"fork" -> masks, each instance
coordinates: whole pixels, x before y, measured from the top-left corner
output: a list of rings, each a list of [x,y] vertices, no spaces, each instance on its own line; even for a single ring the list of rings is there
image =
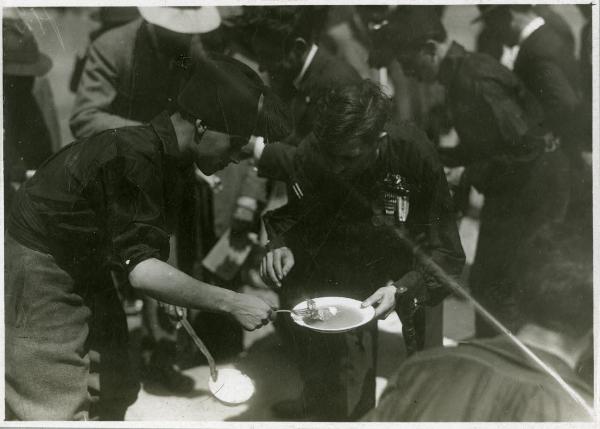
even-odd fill
[[[309,315],[311,311],[312,310],[306,309],[295,310],[287,309],[277,309],[279,310],[274,310],[273,313],[288,313],[303,317]]]

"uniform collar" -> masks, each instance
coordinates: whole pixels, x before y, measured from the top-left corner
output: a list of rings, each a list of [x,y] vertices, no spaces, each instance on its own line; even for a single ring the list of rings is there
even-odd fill
[[[457,69],[462,60],[467,56],[467,52],[463,46],[453,41],[447,51],[445,56],[441,62],[438,77],[439,82],[443,85],[447,87],[452,80]]]
[[[541,17],[537,17],[524,27],[519,36],[519,46],[533,33],[538,29],[545,24],[545,20]]]
[[[162,144],[163,150],[165,154],[179,159],[181,155],[175,131],[169,115],[168,115],[167,111],[163,111],[153,119],[150,123],[151,126],[155,132]]]
[[[312,44],[304,63],[298,76],[294,79],[293,84],[296,89],[299,89],[301,83],[305,75],[312,63],[316,55],[318,50],[318,46],[316,44]]]

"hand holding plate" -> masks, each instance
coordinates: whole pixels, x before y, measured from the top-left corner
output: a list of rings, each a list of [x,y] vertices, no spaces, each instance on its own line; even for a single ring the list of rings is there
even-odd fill
[[[367,307],[371,304],[375,309],[375,318],[385,319],[395,308],[397,288],[390,282],[385,286],[380,288],[376,291],[361,304],[361,307]]]

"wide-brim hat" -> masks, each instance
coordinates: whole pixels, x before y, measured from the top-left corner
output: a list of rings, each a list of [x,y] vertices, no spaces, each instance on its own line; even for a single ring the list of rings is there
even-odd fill
[[[143,18],[148,22],[174,32],[189,34],[207,33],[217,29],[221,23],[221,19],[217,8],[213,6],[202,6],[200,7],[140,7],[139,10]]]
[[[52,60],[45,54],[39,51],[38,45],[33,34],[26,24],[21,19],[3,18],[3,74],[21,76],[41,76],[46,74],[52,67]]]

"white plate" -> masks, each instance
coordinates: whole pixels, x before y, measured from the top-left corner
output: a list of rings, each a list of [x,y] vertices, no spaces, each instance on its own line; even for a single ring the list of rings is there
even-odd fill
[[[231,405],[235,405],[243,403],[247,401],[254,395],[255,389],[254,383],[248,376],[233,368],[219,369],[216,382],[209,377],[209,389],[216,398],[225,403]]]
[[[302,317],[291,312],[291,317],[294,322],[300,326],[319,332],[326,333],[336,333],[345,332],[359,327],[367,323],[373,319],[375,312],[374,308],[370,306],[361,309],[361,301],[344,297],[320,297],[318,298],[314,298],[313,300],[318,308],[324,307],[335,306],[348,307],[357,309],[361,317],[360,320],[341,327],[330,328],[324,327],[316,327],[310,324],[305,323]],[[295,306],[293,309],[297,311],[300,310],[307,310],[307,301],[303,301]]]

